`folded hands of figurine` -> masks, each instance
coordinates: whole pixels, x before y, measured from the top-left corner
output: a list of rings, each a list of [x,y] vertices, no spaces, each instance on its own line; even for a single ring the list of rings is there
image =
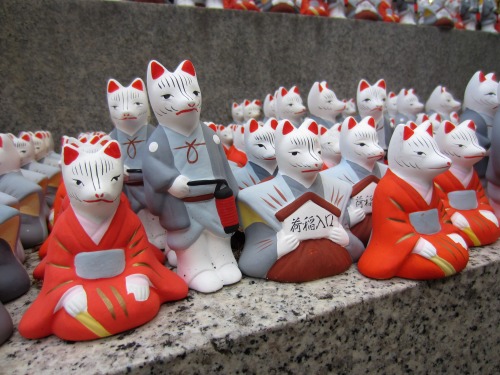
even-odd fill
[[[417,242],[412,251],[412,253],[414,253],[423,257],[429,259],[437,255],[437,251],[435,247],[428,241],[423,238],[420,238]]]
[[[349,217],[350,225],[352,227],[360,222],[364,219],[366,215],[364,211],[360,208],[356,207],[352,204],[350,204],[347,208],[348,213]]]
[[[135,300],[140,302],[145,301],[149,298],[150,290],[150,282],[148,277],[144,275],[140,274],[134,274],[126,277],[126,285],[127,293],[129,294],[133,293]]]
[[[493,212],[486,210],[480,210],[479,213],[487,219],[494,223],[498,228],[499,224],[498,220],[496,216]]]
[[[300,243],[300,241],[293,233],[285,232],[283,229],[277,232],[277,255],[278,259],[296,249]]]
[[[78,285],[73,287],[66,291],[59,301],[55,308],[54,312],[58,311],[63,306],[67,313],[73,317],[75,317],[79,314],[87,311],[87,295],[82,285]]]
[[[168,190],[169,194],[173,195],[175,197],[180,199],[184,198],[189,194],[190,190],[189,186],[186,184],[189,182],[189,178],[183,175],[179,175],[174,181],[172,185]]]
[[[461,214],[459,212],[455,212],[451,217],[451,222],[452,220],[453,225],[462,230],[466,228],[470,227],[470,225],[466,218]]]
[[[339,225],[340,226],[335,226],[331,228],[329,232],[328,237],[331,241],[336,243],[343,247],[346,247],[349,243],[349,238],[348,234],[345,229],[341,226]]]

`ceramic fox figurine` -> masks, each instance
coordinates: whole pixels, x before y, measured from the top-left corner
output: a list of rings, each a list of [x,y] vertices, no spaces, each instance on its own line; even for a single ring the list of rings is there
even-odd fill
[[[47,182],[45,194],[45,198],[48,205],[52,206],[57,189],[61,181],[61,172],[59,167],[54,167],[50,165],[39,163],[37,159],[40,159],[40,150],[42,146],[42,140],[34,136],[34,134],[22,131],[15,141],[16,147],[20,153],[21,157],[21,168],[33,172],[46,176]]]
[[[252,101],[246,100],[243,102],[244,106],[243,111],[243,118],[245,123],[252,119],[254,119],[258,120],[261,118],[262,110],[262,104],[260,100],[256,99]]]
[[[429,115],[436,113],[441,116],[442,121],[449,120],[451,113],[459,110],[462,104],[454,98],[452,94],[448,91],[446,87],[439,85],[433,91],[429,97],[425,105],[425,112]]]
[[[487,150],[490,148],[492,128],[493,124],[493,118],[500,104],[497,93],[498,82],[494,73],[485,74],[481,71],[477,71],[473,76],[467,85],[464,93],[463,112],[460,117],[460,121],[470,120],[474,121],[479,144]],[[484,179],[488,162],[487,157],[475,164],[475,168],[479,175],[480,179]]]
[[[329,89],[326,81],[321,82],[315,82],[311,88],[308,95],[307,103],[310,113],[309,118],[313,119],[318,125],[323,125],[328,129],[338,122],[337,117],[345,110],[346,104],[338,99],[333,91]]]
[[[3,305],[5,303],[14,300],[27,292],[32,284],[26,271],[15,255],[19,235],[20,223],[21,220],[19,211],[7,205],[0,204],[0,301],[0,345],[4,343],[11,335],[13,331],[13,325],[11,317]]]
[[[23,176],[21,172],[21,166],[20,157],[12,140],[7,134],[0,134],[0,191],[13,197],[19,202],[19,210],[21,213],[21,225],[20,236],[22,244],[26,248],[31,248],[40,244],[44,241],[48,234],[44,210],[45,200],[42,188],[36,183]]]
[[[445,207],[446,211],[454,225],[460,229],[464,238],[469,246],[480,246],[490,244],[496,241],[500,234],[498,221],[491,206],[473,165],[482,159],[486,153],[485,149],[479,145],[475,131],[475,126],[472,120],[467,120],[456,126],[448,120],[444,122],[436,134],[436,141],[442,153],[451,159],[452,163],[450,170],[437,176],[434,181]]]
[[[340,121],[342,121],[346,118],[350,116],[356,116],[357,111],[356,107],[356,103],[353,97],[348,100],[347,99],[343,99],[344,104],[345,102],[346,107],[344,111],[342,113],[342,117],[339,118]]]
[[[238,203],[246,238],[245,244],[239,262],[242,271],[249,276],[284,282],[303,282],[338,274],[348,269],[351,263],[358,258],[363,246],[344,226],[344,218],[351,189],[349,185],[341,181],[319,175],[323,163],[319,154],[318,126],[313,120],[306,120],[299,128],[295,128],[288,120],[281,122],[276,131],[275,136],[278,173],[275,178],[243,190],[239,194]]]
[[[391,118],[395,118],[397,113],[397,96],[393,91],[389,92],[387,96],[386,107],[386,111],[390,119]]]
[[[37,339],[53,334],[65,340],[78,341],[105,337],[137,327],[151,320],[158,312],[162,303],[187,297],[187,287],[183,280],[160,263],[155,257],[140,221],[130,208],[126,199],[122,199],[123,169],[120,147],[116,141],[103,141],[92,147],[84,147],[75,143],[64,146],[62,167],[64,179],[71,205],[62,213],[51,234],[49,248],[45,258],[46,264],[44,282],[40,294],[23,316],[19,325],[19,332],[26,338]]]
[[[271,119],[262,127],[257,121],[253,119],[248,122],[244,127],[245,135],[245,148],[247,151],[248,162],[243,168],[234,171],[234,176],[238,184],[240,190],[257,184],[264,180],[271,178],[277,173],[277,166],[275,153],[274,136],[274,132],[278,124],[277,119]]]
[[[490,203],[495,211],[497,218],[500,218],[500,154],[499,156],[500,148],[500,106],[499,106],[493,120],[491,139],[490,155],[486,173],[487,185],[487,192],[490,199]],[[500,98],[500,82],[497,89],[497,97]]]
[[[340,163],[341,157],[341,153],[339,144],[340,136],[341,124],[337,123],[328,129],[320,124],[320,135],[321,157],[324,163],[324,169],[332,168]]]
[[[302,119],[306,116],[307,110],[302,101],[299,90],[297,86],[294,86],[289,90],[283,87],[280,87],[275,95],[275,99],[276,103],[275,105],[276,115],[278,120],[289,120],[294,126],[298,126],[302,123]]]
[[[432,125],[428,122],[418,126],[410,122],[397,126],[390,143],[388,153],[389,169],[379,182],[374,193],[372,215],[373,229],[370,241],[358,264],[359,272],[368,277],[378,279],[397,277],[420,280],[441,278],[452,275],[463,270],[467,264],[469,256],[466,243],[459,233],[459,229],[452,224],[433,182],[434,178],[450,168],[451,161],[440,152],[432,134]]]
[[[340,150],[343,158],[338,165],[322,173],[332,176],[351,184],[353,190],[351,199],[349,216],[353,221],[350,226],[352,233],[360,239],[366,247],[371,234],[372,224],[371,218],[372,212],[372,204],[374,191],[379,181],[385,173],[388,168],[383,164],[377,162],[384,158],[384,152],[378,142],[375,120],[371,117],[366,117],[358,123],[354,118],[350,117],[343,121],[340,133]]]
[[[385,80],[381,79],[377,81],[374,85],[370,85],[366,80],[362,79],[358,85],[356,102],[359,114],[357,121],[369,116],[375,120],[378,140],[382,148],[385,150],[389,142],[392,131],[390,124],[384,117],[387,97]]]
[[[403,89],[398,93],[397,104],[397,108],[398,112],[396,116],[396,124],[405,124],[409,121],[415,121],[418,114],[424,110],[424,106],[419,100],[416,94],[414,89]]]
[[[147,74],[148,93],[151,106],[160,124],[149,138],[143,162],[143,170],[147,201],[151,211],[160,217],[160,222],[167,231],[167,241],[169,248],[175,251],[177,256],[177,272],[192,289],[205,293],[217,291],[224,285],[232,284],[241,280],[241,273],[238,268],[230,246],[230,235],[238,228],[236,208],[232,209],[229,188],[235,197],[239,189],[226,158],[219,136],[199,120],[202,103],[202,96],[193,64],[189,60],[182,61],[175,71],[170,72],[158,62],[154,60],[149,63]],[[222,195],[216,200],[215,194],[229,194],[224,200]],[[225,211],[220,216],[217,207]],[[220,180],[225,180],[228,186],[224,186]]]
[[[263,107],[263,111],[264,117],[262,121],[267,122],[268,119],[272,118],[276,118],[275,104],[276,102],[273,95],[269,94],[267,94],[264,100]]]
[[[234,123],[238,125],[240,125],[244,123],[243,109],[243,103],[240,104],[236,102],[233,102],[231,110],[232,118]]]
[[[125,87],[115,79],[109,79],[107,85],[107,100],[111,118],[115,128],[109,135],[119,142],[124,163],[124,191],[130,203],[132,210],[137,213],[146,230],[150,242],[159,248],[164,248],[166,241],[166,233],[159,223],[158,217],[151,214],[147,208],[142,175],[142,156],[146,149],[147,140],[154,130],[154,126],[148,124],[149,108],[145,84],[139,77],[132,81],[130,85]]]

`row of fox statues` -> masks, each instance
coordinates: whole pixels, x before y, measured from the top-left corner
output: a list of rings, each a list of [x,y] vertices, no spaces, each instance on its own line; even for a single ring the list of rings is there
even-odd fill
[[[206,294],[238,282],[243,275],[281,282],[305,282],[341,274],[355,262],[360,273],[373,279],[403,278],[421,280],[443,278],[462,271],[467,265],[470,247],[493,244],[500,234],[500,160],[496,153],[500,141],[499,84],[494,74],[475,73],[466,88],[462,106],[443,85],[436,88],[424,106],[413,89],[388,94],[385,81],[359,81],[356,100],[358,116],[352,102],[339,100],[325,81],[312,84],[305,108],[298,87],[280,88],[264,99],[233,103],[233,123],[227,126],[201,122],[202,96],[193,64],[186,59],[172,72],[154,59],[148,66],[146,83],[138,77],[128,87],[111,78],[107,84],[107,98],[114,129],[110,134],[98,132],[63,138],[62,154],[55,154],[51,133],[44,131],[0,135],[0,269],[0,300],[3,304],[27,292],[31,281],[23,266],[24,248],[38,247],[41,260],[32,275],[43,282],[39,295],[23,315],[18,328],[22,336],[33,339],[54,335],[69,341],[88,340],[109,336],[141,325],[153,319],[164,302],[186,298],[189,288]],[[13,330],[11,318],[0,303],[0,340],[6,341]],[[241,250],[237,262],[231,244],[237,232]],[[149,125],[150,106],[159,124]]]

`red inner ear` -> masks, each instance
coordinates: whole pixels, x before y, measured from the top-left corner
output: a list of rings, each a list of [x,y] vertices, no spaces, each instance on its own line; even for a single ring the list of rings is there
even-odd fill
[[[442,121],[442,119],[440,115],[438,114],[436,114],[435,119],[440,122]]]
[[[483,72],[481,70],[479,73],[479,80],[480,82],[484,82],[486,79],[486,78]]]
[[[272,101],[274,98],[271,94],[269,97],[269,101]]]
[[[87,142],[87,138],[86,137],[82,137],[84,138],[79,139],[80,142],[85,143]]]
[[[298,87],[295,86],[293,91],[298,94],[300,94]]]
[[[99,136],[93,136],[90,141],[89,143],[94,145],[94,144],[98,143],[98,142],[101,137]]]
[[[252,133],[258,130],[259,126],[257,121],[255,120],[251,120],[250,125],[250,129],[249,127],[250,133]]]
[[[405,89],[404,91],[404,95],[407,96],[408,94],[408,90]]]
[[[342,126],[341,124],[338,128],[338,131],[341,132]]]
[[[39,132],[36,132],[35,135],[37,138],[41,139],[45,138],[44,137],[43,133]]]
[[[65,165],[69,165],[79,156],[79,152],[76,150],[70,147],[64,147],[63,150],[63,160]]]
[[[312,132],[313,134],[318,135],[319,133],[318,125],[317,123],[313,121],[308,127],[308,130]]]
[[[318,83],[319,89],[320,94],[323,90],[323,88],[321,84],[322,83]]]
[[[471,129],[475,131],[476,129],[476,127],[474,121],[471,120],[471,122],[470,120],[467,126]]]
[[[392,91],[389,95],[390,98],[392,98],[396,96],[397,95],[393,92]]]
[[[160,64],[155,61],[152,61],[150,67],[151,65],[151,77],[156,80],[157,79],[164,74],[165,70]]]
[[[444,127],[445,133],[446,134],[448,134],[455,129],[455,125],[449,121],[446,121],[445,124],[445,129]]]
[[[109,141],[110,140],[104,140],[99,143],[103,146],[106,145]]]
[[[322,135],[326,133],[327,132],[327,128],[323,126],[321,126],[320,129],[320,134]]]
[[[370,85],[364,80],[363,79],[360,83],[360,91],[364,91],[366,89],[370,87]]]
[[[424,116],[423,114],[422,121],[423,122],[424,121],[428,121],[429,119],[429,117],[425,114]]]
[[[187,60],[183,63],[182,67],[182,71],[183,71],[193,76],[196,76],[196,73],[193,65],[191,61]]]
[[[255,104],[259,106],[263,105],[262,104],[260,100],[255,100]]]
[[[287,88],[282,88],[281,92],[281,96],[284,96],[289,92],[285,89]]]
[[[414,122],[410,122],[410,123],[409,125],[412,130],[414,130],[418,127]]]
[[[376,127],[375,121],[373,117],[370,117],[368,120],[368,124],[374,128]]]
[[[242,128],[240,130],[241,134],[244,134],[244,127],[243,126],[239,127]]]
[[[250,101],[249,100],[245,100],[244,104],[246,105],[244,106],[248,106],[250,103]]]
[[[237,108],[239,106],[238,103],[234,102],[233,104],[233,108]]]
[[[378,85],[378,87],[379,87],[385,90],[386,89],[386,85],[385,80],[381,80]]]
[[[278,125],[278,121],[274,119],[272,120],[271,121],[271,127],[274,129],[272,130],[276,130],[276,129]]]
[[[108,88],[107,89],[108,93],[112,93],[118,90],[119,88],[119,87],[114,81],[110,81],[108,84]]]
[[[144,91],[143,83],[142,80],[138,79],[137,79],[132,83],[132,87],[140,91]]]
[[[21,138],[24,140],[29,142],[31,139],[29,135],[30,134],[24,134]]]
[[[495,81],[497,80],[496,75],[493,73],[491,77],[492,80]]]
[[[282,134],[285,135],[286,135],[296,129],[294,127],[289,121],[285,121],[282,131]]]
[[[3,138],[0,137],[0,148],[4,147],[3,146]]]
[[[351,117],[349,120],[348,124],[348,128],[349,130],[353,128],[357,125],[357,123],[355,119]]]
[[[403,140],[406,141],[412,137],[414,133],[414,132],[410,127],[406,126],[404,128]]]
[[[210,128],[215,132],[217,131],[217,126],[215,124],[211,123],[207,126]]]
[[[105,148],[104,153],[109,156],[114,157],[112,158],[119,159],[121,156],[121,152],[118,144],[116,143],[118,142],[110,142],[108,146]]]
[[[432,122],[427,128],[426,130],[428,134],[432,137],[433,137],[433,127]]]

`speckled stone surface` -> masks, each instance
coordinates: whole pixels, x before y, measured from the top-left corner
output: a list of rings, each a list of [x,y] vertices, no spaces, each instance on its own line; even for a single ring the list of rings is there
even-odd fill
[[[320,374],[333,373],[374,374],[407,373],[500,374],[500,286],[498,282],[500,263],[500,242],[493,246],[471,250],[470,262],[464,272],[447,279],[429,282],[418,282],[399,279],[376,281],[361,276],[354,266],[343,275],[304,284],[282,284],[247,278],[212,295],[204,295],[191,291],[187,300],[164,305],[156,318],[144,326],[117,336],[90,342],[67,343],[55,337],[32,341],[24,339],[17,333],[0,348],[0,373],[12,374],[97,373],[172,374],[245,373],[274,374],[289,373]],[[35,284],[28,294],[5,306],[12,313],[15,325],[40,288]],[[36,259],[32,253],[29,263],[31,269]]]
[[[317,80],[327,80],[340,98],[354,97],[359,79],[366,78],[372,83],[381,77],[386,79],[389,90],[398,91],[403,87],[414,87],[424,101],[436,85],[443,84],[460,100],[468,80],[479,69],[500,73],[498,54],[500,36],[485,33],[390,24],[385,23],[321,18],[287,14],[258,14],[251,12],[205,9],[191,9],[160,4],[86,0],[1,0],[0,5],[0,127],[3,132],[46,128],[53,131],[57,140],[61,134],[73,135],[83,130],[100,129],[110,131],[112,127],[106,103],[106,81],[112,77],[127,85],[136,77],[145,78],[147,63],[155,58],[172,70],[184,59],[192,60],[197,70],[204,101],[201,118],[221,123],[229,122],[231,100],[261,98],[281,86],[299,85],[305,101],[310,86]]]

